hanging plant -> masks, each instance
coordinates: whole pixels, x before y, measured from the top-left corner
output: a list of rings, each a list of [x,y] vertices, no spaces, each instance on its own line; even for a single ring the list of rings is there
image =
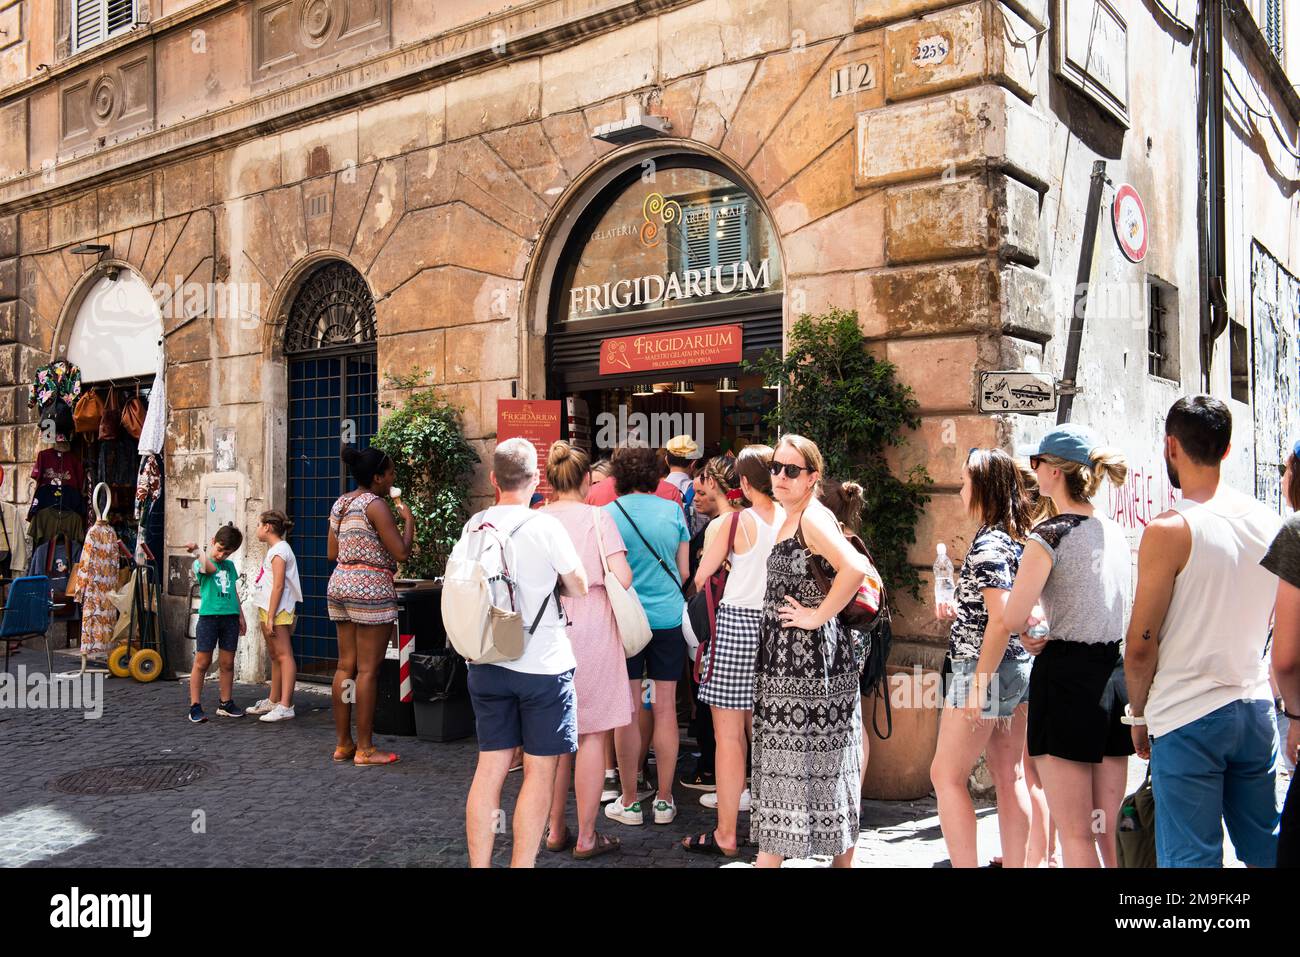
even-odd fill
[[[828,477],[859,482],[864,492],[862,533],[890,589],[905,589],[919,599],[920,574],[906,559],[907,547],[915,542],[915,531],[933,484],[924,466],[915,466],[903,477],[894,476],[885,461],[885,449],[906,443],[905,432],[920,426],[918,407],[910,388],[897,381],[893,364],[873,357],[864,346],[856,312],[834,309],[821,316],[804,315],[792,326],[785,355],[769,349],[759,361],[744,365],[782,387],[778,404],[764,419],[772,442],[782,433],[797,433],[815,441],[823,455]]]
[[[427,386],[425,371],[417,370],[406,376],[386,376],[385,388],[408,392],[400,406],[386,401],[382,407],[391,410],[370,443],[395,461],[396,484],[402,491],[402,497],[414,516],[416,527],[413,552],[399,573],[407,578],[433,578],[441,575],[468,515],[470,479],[479,462],[478,454],[464,437],[462,410],[449,402],[435,389]]]

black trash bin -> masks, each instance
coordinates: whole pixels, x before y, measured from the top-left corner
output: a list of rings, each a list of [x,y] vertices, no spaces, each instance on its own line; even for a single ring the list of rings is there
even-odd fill
[[[467,686],[467,664],[454,649],[448,647],[436,652],[412,654],[410,660],[416,731],[419,739],[440,742],[451,741],[467,737],[475,733],[475,719]]]
[[[412,702],[403,703],[400,699],[400,664],[398,658],[386,658],[382,662],[380,667],[373,729],[375,733],[402,736],[414,736],[416,732],[415,712]]]
[[[403,636],[412,636],[411,652],[434,652],[443,649],[446,644],[440,611],[441,583],[423,580],[404,586],[400,584],[397,590],[399,616],[397,633],[392,641],[380,669],[374,729],[377,733],[413,737],[417,732],[414,703],[410,701],[403,703],[400,699],[400,647]]]
[[[442,586],[440,581],[422,580],[408,586],[398,585],[399,631],[402,635],[411,635],[414,639],[412,651],[424,653],[439,651],[447,647],[446,636],[441,617],[441,602]]]

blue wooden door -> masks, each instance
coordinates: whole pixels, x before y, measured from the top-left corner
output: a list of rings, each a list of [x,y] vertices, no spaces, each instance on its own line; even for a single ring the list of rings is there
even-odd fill
[[[327,614],[326,589],[333,566],[327,558],[327,541],[330,510],[337,498],[352,486],[339,454],[345,437],[361,448],[367,447],[378,426],[377,374],[376,357],[373,351],[346,354],[312,355],[292,360],[289,369],[289,514],[295,524],[290,540],[298,561],[303,594],[293,638],[295,657],[301,677],[332,677],[337,659],[337,637]]]

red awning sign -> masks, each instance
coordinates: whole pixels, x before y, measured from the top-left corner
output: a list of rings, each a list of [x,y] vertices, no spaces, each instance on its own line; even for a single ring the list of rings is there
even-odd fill
[[[602,340],[601,345],[599,375],[614,375],[655,371],[665,371],[692,367],[739,364],[742,358],[742,326],[725,325],[685,329]]]

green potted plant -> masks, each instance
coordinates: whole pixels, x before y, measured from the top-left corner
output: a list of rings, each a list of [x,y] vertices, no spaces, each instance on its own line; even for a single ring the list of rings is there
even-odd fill
[[[412,553],[399,572],[406,579],[430,579],[439,577],[467,519],[471,476],[480,459],[463,434],[462,410],[445,399],[436,389],[427,385],[425,370],[416,370],[407,375],[386,377],[385,387],[404,396],[400,404],[388,399],[382,406],[390,411],[370,443],[392,457],[396,467],[396,484],[415,518],[416,532]]]

